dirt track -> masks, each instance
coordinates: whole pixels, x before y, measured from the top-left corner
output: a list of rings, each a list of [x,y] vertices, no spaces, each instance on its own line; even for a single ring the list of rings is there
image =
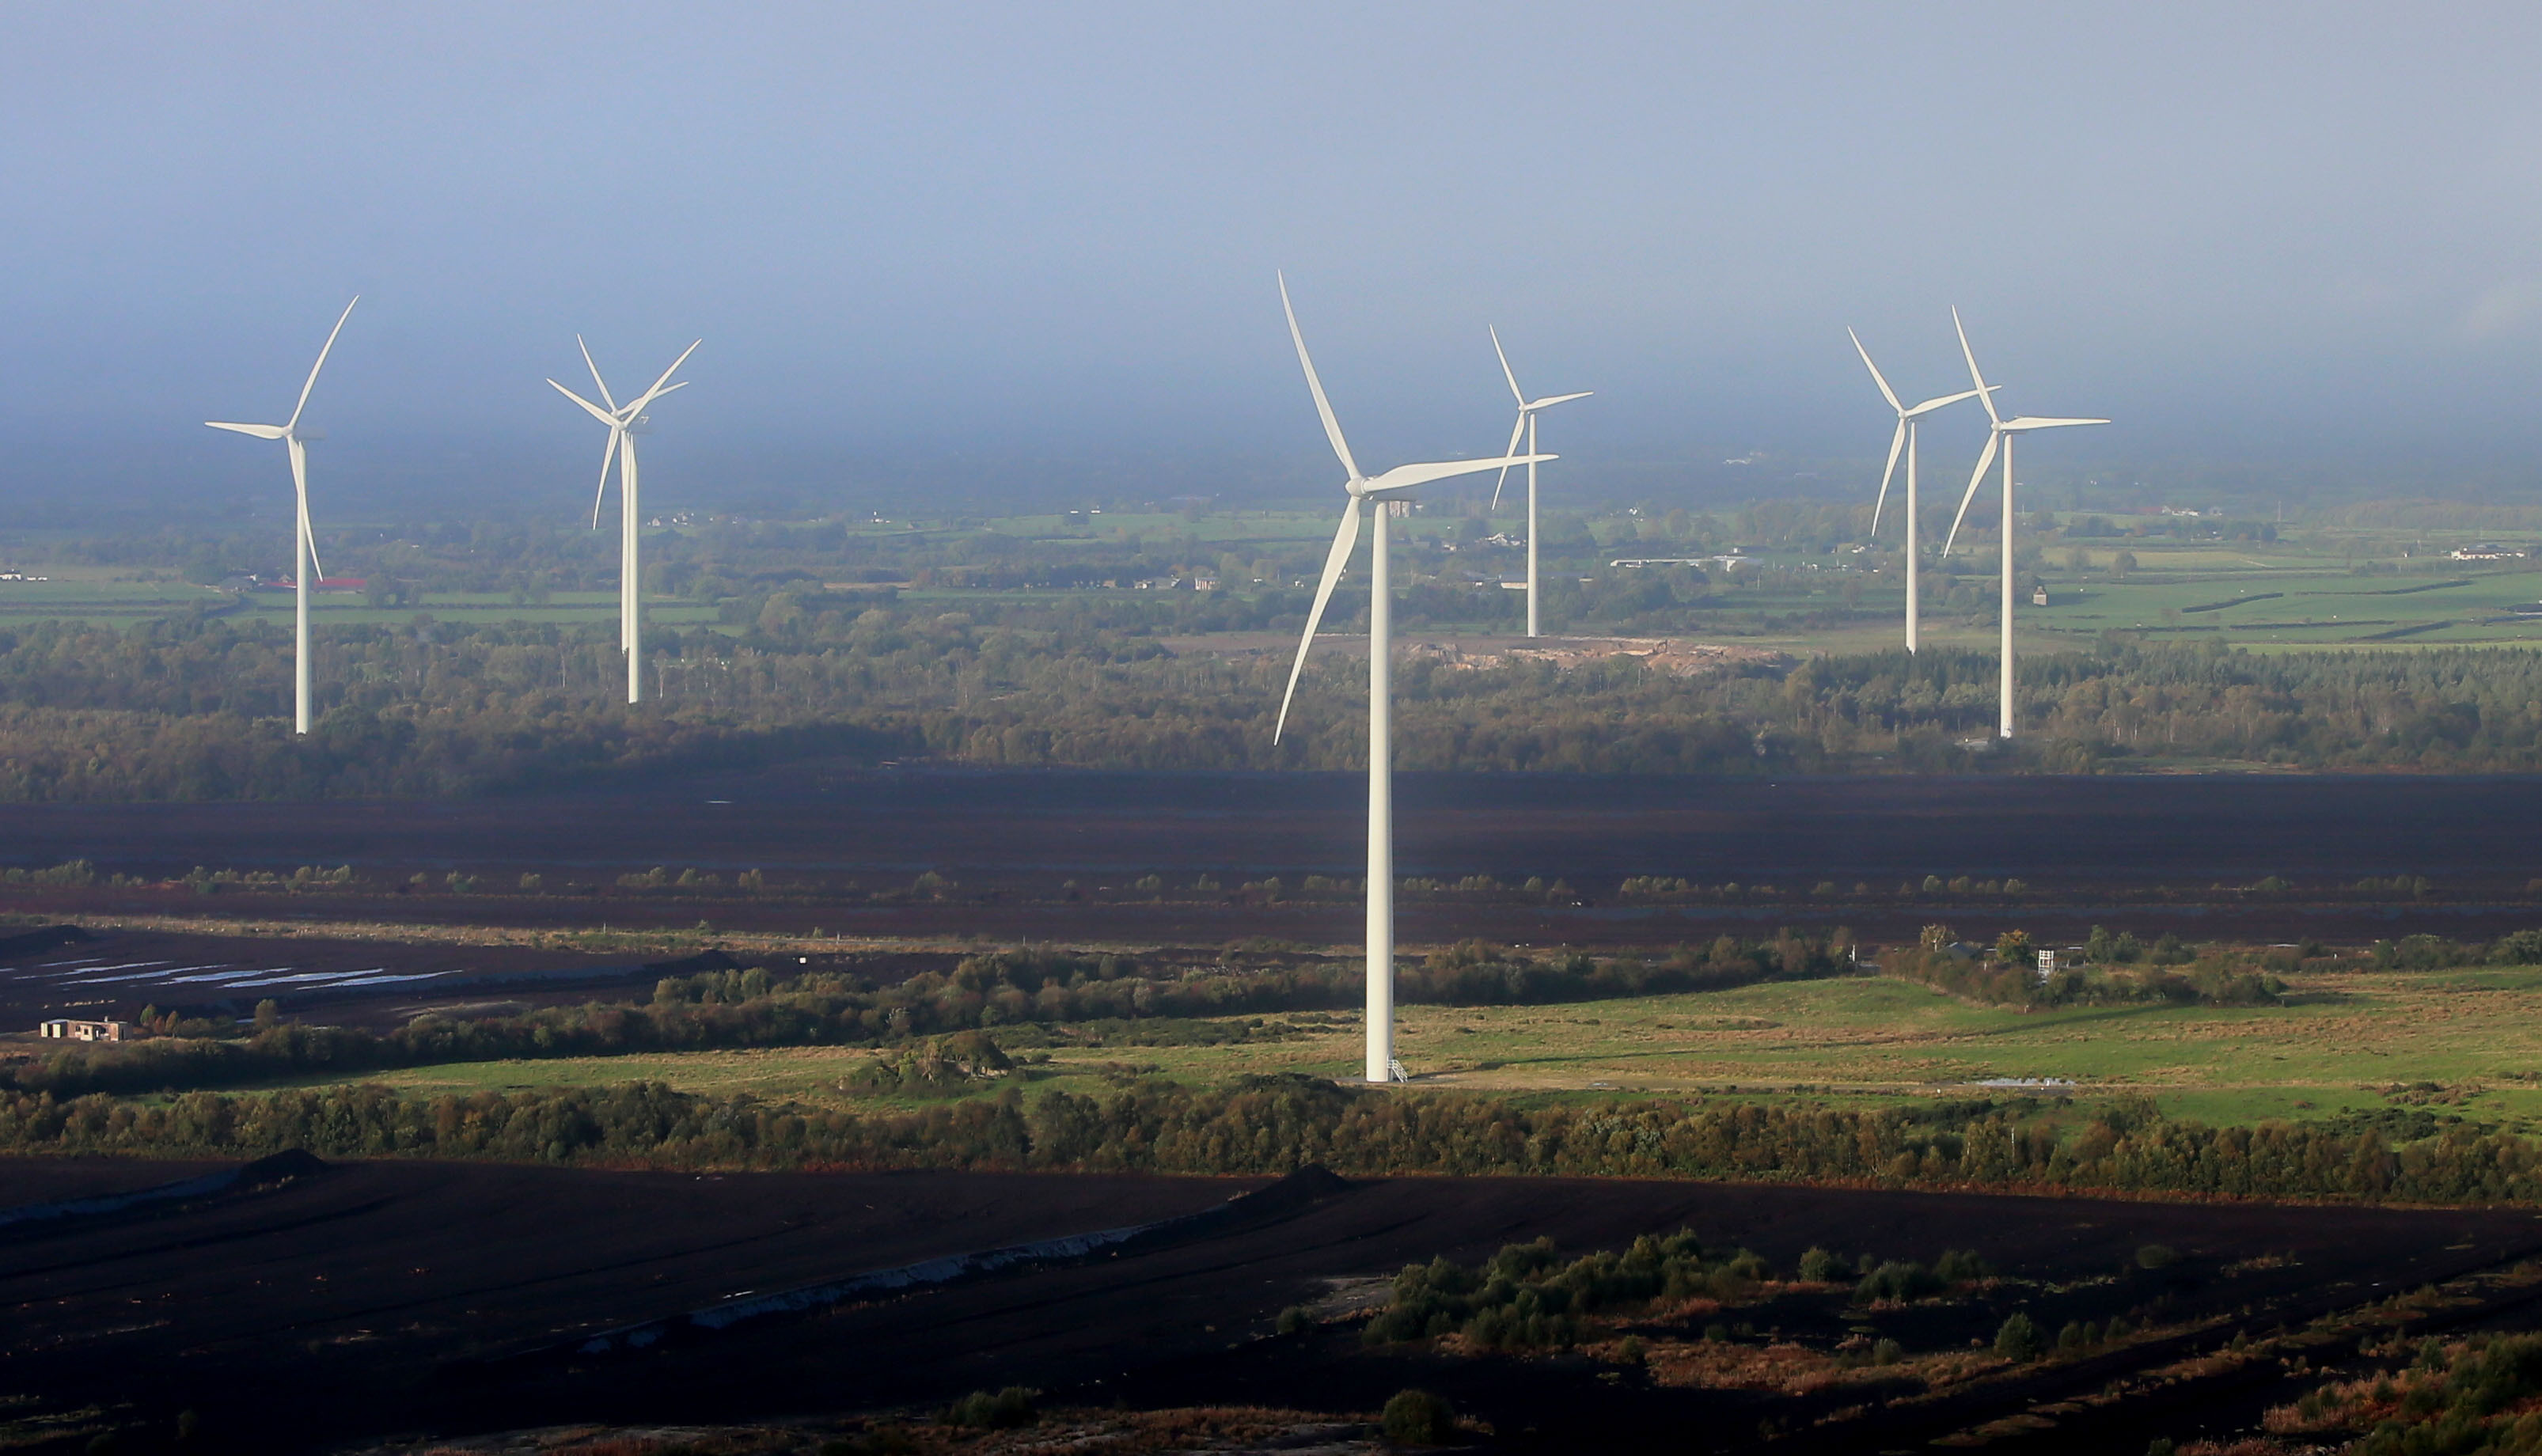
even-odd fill
[[[595,1330],[923,1259],[1202,1211],[1258,1183],[1109,1177],[923,1174],[694,1177],[438,1164],[350,1164],[266,1192],[210,1200],[192,1208],[0,1235],[0,1391],[133,1404],[162,1420],[189,1407],[223,1449],[305,1450],[366,1434],[497,1428],[574,1420],[719,1420],[936,1402],[969,1389],[1022,1382],[1102,1404],[1262,1400],[1313,1409],[1366,1410],[1414,1380],[1444,1387],[1522,1449],[1585,1449],[1554,1438],[1551,1419],[1613,1449],[1684,1448],[1687,1431],[1737,1436],[1778,1398],[1605,1385],[1579,1360],[1459,1362],[1360,1351],[1346,1331],[1320,1339],[1267,1339],[1272,1314],[1346,1275],[1380,1275],[1440,1253],[1470,1259],[1541,1233],[1576,1251],[1684,1226],[1787,1264],[1811,1244],[1911,1259],[1973,1245],[2001,1267],[2040,1276],[2107,1273],[2144,1243],[2170,1243],[2192,1256],[2164,1292],[2184,1309],[2251,1307],[2256,1322],[2324,1299],[2351,1303],[2542,1248],[2542,1223],[2529,1211],[2422,1212],[2101,1202],[1647,1182],[1397,1179],[1303,1195],[1104,1253],[608,1356],[558,1356]],[[2225,1275],[2230,1261],[2259,1252],[2293,1255],[2287,1267]],[[0,1186],[59,1186],[72,1174],[0,1170]],[[1939,1327],[1901,1332],[1942,1346],[1966,1341]],[[2095,1450],[2086,1433],[2066,1431],[2062,1450]]]

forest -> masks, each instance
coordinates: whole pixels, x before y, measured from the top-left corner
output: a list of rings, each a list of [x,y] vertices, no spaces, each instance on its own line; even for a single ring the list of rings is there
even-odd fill
[[[2542,1146],[2517,1133],[2421,1117],[2428,1127],[2387,1130],[2376,1118],[2220,1128],[2164,1116],[2143,1100],[2123,1099],[2079,1117],[2066,1106],[1971,1102],[1864,1109],[1760,1104],[1724,1098],[1539,1103],[1453,1092],[1408,1096],[1287,1073],[1199,1089],[1152,1076],[1101,1094],[1020,1092],[907,1111],[819,1111],[680,1092],[658,1083],[405,1098],[385,1087],[364,1085],[239,1094],[200,1090],[143,1103],[100,1093],[64,1099],[48,1091],[0,1093],[0,1152],[247,1158],[297,1147],[328,1157],[464,1157],[603,1167],[1058,1169],[1199,1174],[1282,1174],[1313,1163],[1347,1175],[1436,1174],[1776,1179],[1917,1188],[2326,1199],[2442,1203],[2542,1200]]]
[[[51,620],[0,629],[0,799],[24,801],[466,795],[615,773],[827,757],[1113,768],[1354,768],[1364,761],[1363,676],[1339,653],[1310,660],[1289,733],[1270,742],[1287,654],[1178,655],[1153,635],[1084,608],[1020,609],[1003,618],[778,596],[737,635],[705,627],[656,631],[656,701],[633,710],[616,698],[615,645],[596,629],[545,624],[357,626],[331,630],[317,646],[322,717],[306,741],[288,733],[289,639],[277,629],[205,618],[119,625]],[[1397,765],[1408,769],[1745,774],[1948,770],[2106,771],[2186,762],[2349,770],[2529,771],[2542,767],[2542,658],[2474,648],[2256,654],[2224,648],[2114,641],[2020,662],[2022,741],[1991,748],[1995,665],[1991,654],[1943,649],[1851,653],[1675,677],[1623,657],[1563,670],[1545,662],[1471,669],[1415,657],[1397,668]]]
[[[406,524],[330,533],[330,569],[361,578],[367,602],[315,634],[316,732],[290,736],[292,636],[242,573],[272,573],[276,540],[149,528],[47,544],[45,554],[121,591],[178,583],[152,606],[43,619],[35,599],[0,616],[0,801],[457,796],[617,775],[814,757],[1124,769],[1352,768],[1365,761],[1364,672],[1339,642],[1309,659],[1288,734],[1270,741],[1281,690],[1323,547],[1285,516],[1184,509],[900,524],[707,518],[647,533],[647,703],[629,709],[614,626],[551,599],[616,588],[616,554],[597,534],[530,520]],[[2542,769],[2542,668],[2532,654],[2423,642],[2404,650],[2250,650],[2184,618],[2271,595],[2223,582],[2160,626],[2073,635],[2019,662],[2017,744],[1994,744],[1995,656],[1939,643],[1916,655],[1863,647],[1892,610],[1864,600],[1902,561],[1867,541],[1866,507],[1762,499],[1705,516],[1657,505],[1545,518],[1546,619],[1564,633],[1740,640],[1829,631],[1825,651],[1747,650],[1682,676],[1623,656],[1567,663],[1403,653],[1397,672],[1396,762],[1408,769],[1778,775],[1916,771],[2106,771],[2189,765],[2471,772]],[[2277,549],[2358,575],[2460,567],[2396,536],[2421,504],[2313,520],[2293,544],[2273,524],[2213,517],[2042,513],[2016,555],[2025,583],[2138,580],[2135,550]],[[1522,595],[1499,588],[1525,555],[1475,500],[1411,520],[1396,623],[1405,635],[1510,632],[1522,621]],[[1933,622],[1991,620],[1990,546],[1933,564],[1923,588]],[[1325,621],[1336,634],[1365,629],[1366,583],[1350,575]],[[2374,597],[2465,584],[2433,577]]]

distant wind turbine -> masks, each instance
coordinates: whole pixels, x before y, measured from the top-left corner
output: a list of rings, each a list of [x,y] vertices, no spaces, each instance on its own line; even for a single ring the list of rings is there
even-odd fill
[[[1955,306],[1952,315],[1977,393],[1983,403],[1990,421],[1989,435],[1943,548],[1946,556],[1985,473],[2000,449],[2002,459],[2000,546],[2001,568],[2000,596],[1999,738],[2010,741],[2015,731],[2015,705],[2013,622],[2015,599],[2014,550],[2014,436],[2036,430],[2111,423],[2105,418],[2020,416],[2007,420],[1998,415],[1990,392],[1976,363]]]
[[[1875,508],[1872,534],[1876,538],[1882,507],[1903,449],[1906,462],[1906,648],[1911,654],[1918,650],[1919,612],[1918,599],[1918,574],[1919,568],[1917,472],[1917,423],[1921,416],[1980,394],[1975,390],[1929,400],[1911,407],[1903,405],[1850,328],[1846,330],[1881,393],[1898,417]]]
[[[1548,397],[1531,401],[1519,388],[1495,329],[1491,328],[1491,336],[1504,373],[1518,404],[1518,416],[1504,456],[1515,458],[1523,432],[1531,456],[1536,449],[1535,415],[1540,411],[1563,402],[1589,398],[1594,391]],[[1537,480],[1534,463],[1528,466],[1527,557],[1527,636],[1534,637],[1540,634],[1539,605]],[[1496,511],[1509,467],[1504,466],[1495,484],[1493,507]]]
[[[592,529],[596,531],[613,457],[619,466],[622,501],[621,640],[627,663],[627,701],[633,705],[642,700],[640,549],[638,473],[634,434],[646,422],[645,409],[656,400],[687,385],[668,382],[702,340],[694,341],[646,392],[624,406],[617,405],[579,333],[576,340],[606,407],[591,402],[550,378],[551,385],[609,428],[595,498]]]
[[[1313,367],[1281,277],[1280,290],[1289,328],[1323,428],[1345,473],[1346,502],[1283,698],[1273,742],[1277,744],[1307,656],[1330,597],[1355,548],[1363,516],[1372,517],[1368,860],[1366,887],[1367,978],[1366,1081],[1379,1084],[1392,1079],[1393,950],[1390,773],[1390,591],[1386,508],[1414,488],[1430,481],[1557,458],[1534,454],[1468,461],[1403,465],[1369,478],[1358,468]]]
[[[296,595],[295,679],[295,734],[308,735],[312,724],[312,663],[310,602],[313,578],[322,575],[309,510],[305,443],[318,435],[301,429],[300,421],[316,381],[336,337],[359,298],[357,294],[340,316],[317,358],[287,423],[277,425],[207,421],[207,426],[260,438],[285,441],[296,497],[296,517],[293,570]]]

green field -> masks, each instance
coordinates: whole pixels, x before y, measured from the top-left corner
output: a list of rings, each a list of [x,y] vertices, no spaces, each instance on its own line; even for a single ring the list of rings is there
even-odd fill
[[[1423,1086],[1555,1095],[1606,1090],[1857,1102],[2004,1095],[1988,1078],[2063,1079],[2078,1097],[2144,1094],[2172,1114],[2230,1124],[2412,1105],[2523,1128],[2542,1126],[2542,968],[2406,973],[2347,972],[2303,976],[2280,1007],[2129,1006],[2025,1012],[1973,1006],[1914,984],[1883,978],[1780,983],[1719,992],[1535,1007],[1403,1007],[1398,1022],[1398,1053]],[[876,1102],[841,1082],[875,1053],[855,1048],[807,1048],[454,1064],[364,1077],[421,1095],[657,1079],[687,1091],[837,1107]],[[1000,1035],[1019,1056],[1049,1056],[1028,1069],[1028,1085],[1098,1089],[1108,1077],[1152,1069],[1190,1082],[1284,1071],[1352,1078],[1361,1064],[1356,1017],[1258,1018],[1268,1038],[1222,1046],[1075,1045],[1069,1032],[1016,1027]]]
[[[239,596],[162,575],[150,580],[127,570],[63,566],[37,569],[50,580],[0,583],[0,620],[55,619],[100,621],[133,621],[181,615],[199,609],[216,611],[232,623],[267,622],[287,626],[296,619],[295,596],[289,591],[258,592]],[[616,592],[560,592],[543,604],[521,603],[504,593],[436,593],[417,606],[374,608],[357,592],[322,592],[312,598],[314,625],[406,624],[422,616],[457,621],[614,624],[618,608]],[[715,608],[677,599],[658,599],[646,604],[647,620],[678,625],[716,622]]]

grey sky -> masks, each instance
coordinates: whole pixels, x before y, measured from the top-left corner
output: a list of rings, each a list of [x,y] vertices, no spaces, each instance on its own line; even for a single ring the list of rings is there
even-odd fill
[[[1337,406],[1364,462],[1497,449],[1507,416],[1483,326],[1497,322],[1531,391],[1599,390],[1547,427],[1579,471],[1716,466],[1724,451],[1873,455],[1889,425],[1842,334],[1852,323],[1905,390],[1956,388],[1955,301],[2014,408],[2118,415],[2121,425],[2054,448],[2079,462],[2458,460],[2524,473],[2542,455],[2528,396],[2542,358],[2542,14],[2529,7],[1875,5],[1254,7],[138,6],[15,4],[1,16],[0,481],[230,491],[278,472],[278,452],[200,429],[203,417],[279,418],[336,309],[365,293],[320,394],[322,492],[554,487],[568,510],[599,461],[598,432],[539,381],[577,378],[576,329],[630,390],[702,334],[689,390],[659,410],[657,499],[764,484],[1038,482],[1054,493],[1164,483],[1240,493],[1322,476],[1326,460],[1280,323],[1272,270],[1285,267]]]

